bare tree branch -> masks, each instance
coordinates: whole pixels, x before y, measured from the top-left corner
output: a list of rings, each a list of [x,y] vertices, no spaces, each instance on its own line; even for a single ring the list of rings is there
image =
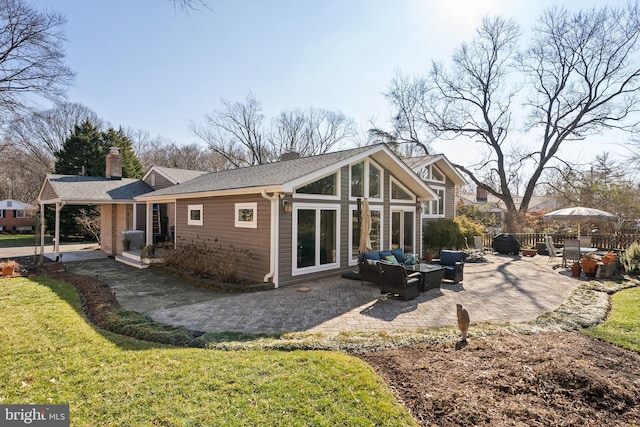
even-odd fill
[[[61,15],[54,12],[39,12],[20,0],[0,0],[0,123],[8,121],[9,117],[21,114],[32,109],[38,101],[44,99],[56,102],[64,99],[67,86],[73,81],[74,74],[63,62],[65,56],[63,48],[64,36],[62,28],[67,20]]]

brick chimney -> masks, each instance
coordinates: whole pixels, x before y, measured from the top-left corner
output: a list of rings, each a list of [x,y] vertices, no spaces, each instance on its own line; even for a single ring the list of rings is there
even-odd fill
[[[121,156],[117,147],[111,147],[109,153],[106,157],[106,172],[105,176],[110,179],[117,180],[122,179],[122,160]]]
[[[294,151],[289,151],[281,154],[280,159],[282,161],[291,160],[300,158],[300,154],[298,152]]]

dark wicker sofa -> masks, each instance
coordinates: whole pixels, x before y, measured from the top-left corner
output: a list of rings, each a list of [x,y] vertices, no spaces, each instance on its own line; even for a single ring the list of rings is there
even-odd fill
[[[396,250],[375,251],[359,253],[358,269],[363,281],[373,282],[379,285],[380,283],[380,272],[378,264],[381,261],[390,261],[388,257],[393,256],[398,264],[415,263],[414,257],[407,257],[404,253],[403,249],[394,249]]]

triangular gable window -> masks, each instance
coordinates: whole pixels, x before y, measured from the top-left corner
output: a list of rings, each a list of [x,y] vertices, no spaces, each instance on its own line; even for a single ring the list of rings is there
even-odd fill
[[[333,174],[296,189],[296,193],[301,194],[309,194],[320,195],[337,196],[337,184],[337,174]]]
[[[413,196],[411,195],[397,184],[394,182],[392,182],[391,187],[391,198],[394,200],[413,200]]]

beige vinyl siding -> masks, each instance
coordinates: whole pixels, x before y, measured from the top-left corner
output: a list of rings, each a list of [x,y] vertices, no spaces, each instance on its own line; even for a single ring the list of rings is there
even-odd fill
[[[445,218],[453,219],[455,216],[455,201],[456,197],[455,192],[455,184],[451,181],[449,177],[446,177],[445,188]]]
[[[43,200],[50,200],[55,199],[58,197],[55,191],[49,181],[47,181],[43,189],[42,194],[40,199]]]
[[[178,245],[198,240],[213,245],[220,245],[224,248],[248,249],[254,259],[246,259],[246,265],[240,269],[243,278],[255,282],[261,282],[270,269],[270,202],[259,195],[253,196],[236,196],[178,200],[177,205],[176,232]],[[235,203],[257,202],[257,228],[238,228],[234,226],[235,210]],[[203,205],[203,226],[187,225],[188,205],[199,205]]]
[[[156,172],[153,172],[146,177],[145,182],[155,190],[158,190],[169,187],[174,186],[175,184],[162,175]],[[155,175],[155,186],[152,185],[152,175]]]

